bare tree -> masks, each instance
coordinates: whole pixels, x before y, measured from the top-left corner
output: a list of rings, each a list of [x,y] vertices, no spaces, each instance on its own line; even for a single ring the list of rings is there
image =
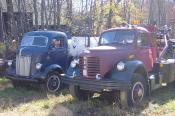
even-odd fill
[[[112,26],[112,18],[113,14],[112,7],[113,0],[110,0],[110,7],[108,15],[107,28],[111,28]]]
[[[53,0],[53,10],[54,20],[53,18],[54,22],[54,25],[56,25],[57,19],[56,6],[56,0]]]
[[[0,0],[0,41],[3,42],[4,40],[4,34],[3,25],[2,12],[2,4]]]
[[[16,25],[14,17],[13,5],[12,0],[6,0],[7,5],[7,9],[8,19],[9,20],[8,23],[9,32],[8,33],[9,37],[7,38],[13,39],[17,39],[16,26]]]
[[[62,0],[57,0],[57,26],[61,25],[60,24],[61,16],[61,12]]]
[[[98,36],[100,32],[101,31],[101,27],[103,22],[103,16],[104,12],[103,5],[104,5],[103,0],[101,0],[100,7],[100,13],[97,25],[97,29],[96,32]]]
[[[33,6],[34,10],[35,22],[35,28],[38,29],[38,15],[37,4],[37,0],[33,0]]]
[[[71,26],[70,27],[70,31],[71,33],[72,20],[72,0],[66,0],[67,4],[67,20],[68,18],[67,25]]]
[[[42,0],[41,3],[41,28],[44,29],[44,24],[45,20],[44,16],[45,12],[45,0]]]

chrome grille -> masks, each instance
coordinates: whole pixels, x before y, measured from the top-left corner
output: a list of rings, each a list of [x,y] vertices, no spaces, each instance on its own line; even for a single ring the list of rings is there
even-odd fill
[[[86,78],[95,78],[98,73],[99,75],[100,71],[100,62],[99,58],[95,57],[80,57],[80,75]]]
[[[29,76],[30,74],[30,69],[31,61],[31,57],[29,56],[23,56],[17,55],[16,58],[16,74],[20,76]]]

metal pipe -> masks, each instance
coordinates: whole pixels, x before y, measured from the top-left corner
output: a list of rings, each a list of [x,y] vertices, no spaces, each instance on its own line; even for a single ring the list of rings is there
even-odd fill
[[[160,54],[159,59],[157,60],[161,61],[161,60],[165,54],[168,48],[168,43],[167,36],[168,35],[164,34],[165,46],[161,53]]]

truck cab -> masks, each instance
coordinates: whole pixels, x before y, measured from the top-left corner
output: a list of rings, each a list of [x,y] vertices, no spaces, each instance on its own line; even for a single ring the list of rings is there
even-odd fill
[[[62,78],[63,82],[69,84],[69,88],[71,93],[74,98],[81,100],[87,99],[92,96],[92,93],[97,92],[102,94],[106,92],[110,92],[116,96],[113,97],[119,98],[123,106],[131,105],[131,106],[140,104],[145,98],[149,95],[150,91],[162,84],[162,77],[166,76],[165,72],[169,70],[165,67],[170,67],[165,64],[168,64],[174,66],[174,63],[165,61],[164,64],[162,60],[164,55],[167,50],[157,45],[157,39],[153,32],[148,31],[145,27],[134,26],[132,27],[122,27],[110,29],[105,31],[101,34],[98,46],[84,51],[80,56],[79,61],[76,65],[72,65],[72,68],[80,70],[70,73],[70,72]],[[175,79],[174,77],[170,77],[171,81]],[[161,65],[164,65],[163,69],[160,68]],[[70,64],[75,64],[76,60]],[[158,79],[160,81],[154,81]],[[114,93],[119,93],[115,95]]]
[[[60,77],[61,74],[64,73],[67,68],[68,64],[67,64],[69,59],[68,56],[68,47],[67,38],[66,34],[62,32],[52,31],[32,31],[34,32],[29,32],[25,34],[24,35],[19,46],[17,50],[16,57],[16,59],[14,59],[8,60],[8,65],[9,67],[7,71],[7,76],[10,80],[11,78],[12,83],[15,87],[18,86],[24,85],[27,83],[38,83],[44,85],[49,92],[55,92],[59,90],[61,86]]]

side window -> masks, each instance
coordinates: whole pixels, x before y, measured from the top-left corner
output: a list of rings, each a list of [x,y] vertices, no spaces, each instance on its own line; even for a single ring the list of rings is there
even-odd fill
[[[148,46],[148,38],[147,34],[143,33],[141,33],[138,38],[137,42],[138,46]]]
[[[55,48],[59,48],[64,47],[64,37],[58,36],[56,37],[52,40],[52,46]]]

